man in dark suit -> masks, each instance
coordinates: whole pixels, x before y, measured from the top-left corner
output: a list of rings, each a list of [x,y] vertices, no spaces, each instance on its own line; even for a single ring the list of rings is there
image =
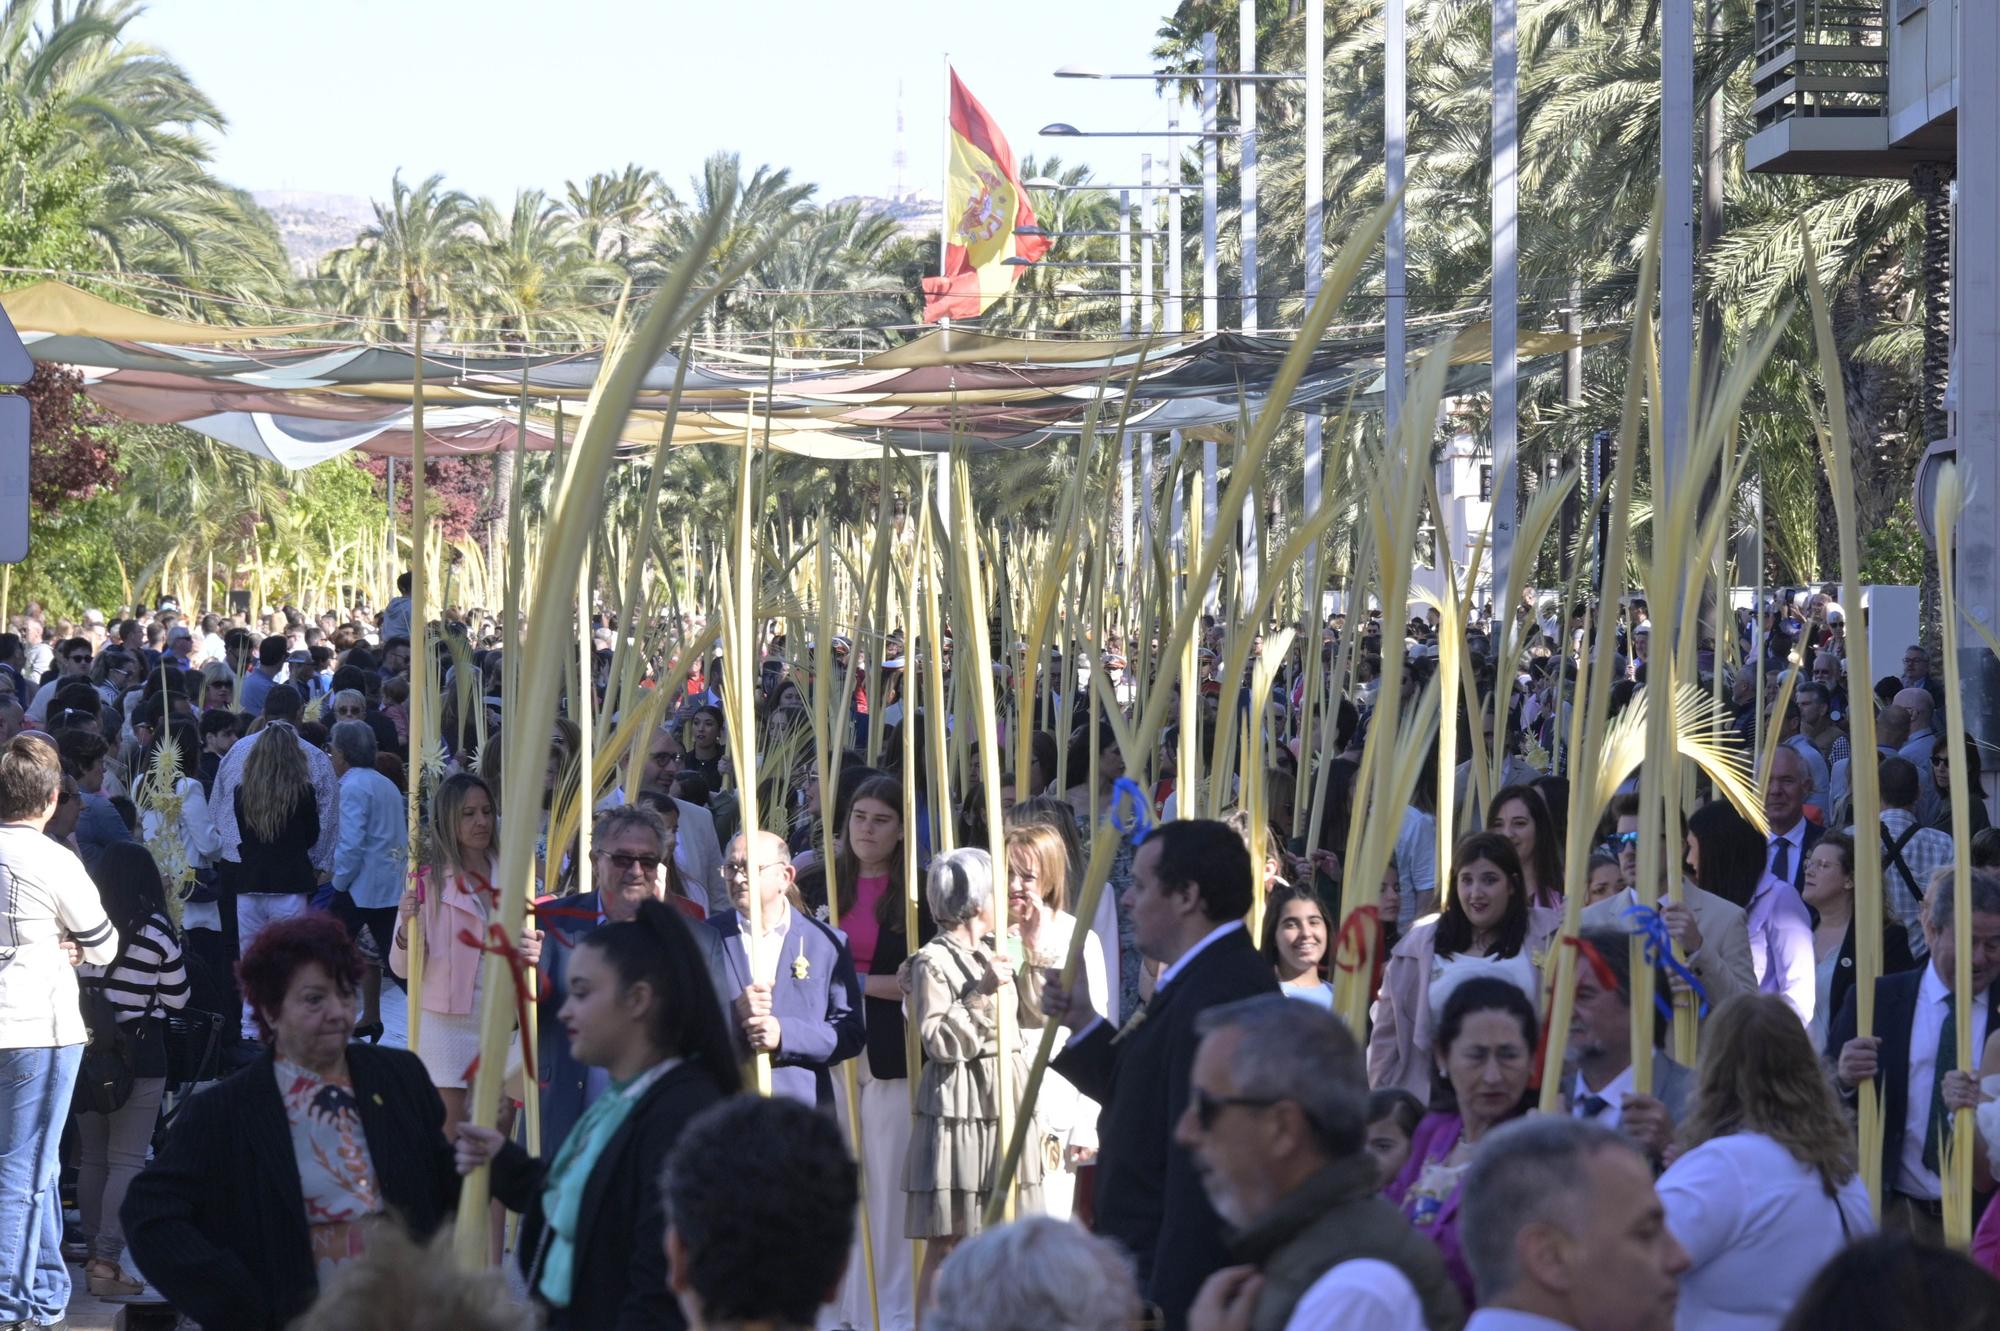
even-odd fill
[[[546,898],[535,903],[536,923],[546,934],[539,959],[537,1073],[542,1085],[542,1158],[552,1161],[575,1123],[611,1082],[607,1071],[579,1063],[572,1055],[557,1013],[568,996],[567,962],[576,945],[603,923],[633,920],[642,899],[662,900],[665,822],[656,811],[641,805],[622,805],[601,813],[595,821],[592,838],[592,879],[598,890],[565,898]],[[727,1015],[734,992],[719,935],[697,925],[690,930],[702,952],[719,1008]]]
[[[773,833],[758,831],[754,883],[749,875],[745,835],[733,837],[724,857],[722,875],[736,908],[707,922],[721,941],[732,1000],[730,1016],[745,1056],[763,1051],[772,1057],[772,1092],[832,1111],[831,1068],[861,1051],[865,1041],[861,985],[845,940],[836,930],[789,905],[794,873],[786,843]],[[763,936],[752,947],[749,915],[752,889],[756,891]]]
[[[1954,910],[1965,907],[1970,914],[1973,1059],[1978,1060],[1989,1032],[2000,1029],[2000,874],[1976,870],[1966,884],[1954,885],[1944,873],[1931,884],[1925,903],[1924,933],[1929,946],[1929,962],[1921,970],[1882,976],[1876,982],[1873,1032],[1857,1034],[1857,992],[1851,991],[1829,1030],[1828,1048],[1842,1092],[1850,1096],[1863,1081],[1876,1080],[1882,1104],[1882,1181],[1886,1195],[1883,1222],[1937,1242],[1942,1240],[1939,1146],[1948,1113],[1977,1102],[1977,1082],[1970,1069],[1957,1067],[1958,1005],[1952,984],[1956,965]],[[1974,1184],[1981,1193],[1990,1192],[1993,1183],[1983,1147],[1974,1133]]]
[[[1569,1054],[1574,1069],[1564,1080],[1565,1102],[1571,1115],[1620,1131],[1641,1145],[1657,1164],[1673,1139],[1676,1125],[1684,1121],[1693,1099],[1695,1078],[1691,1070],[1667,1057],[1661,1049],[1668,1025],[1663,1014],[1654,1013],[1653,1094],[1640,1096],[1635,1090],[1632,1060],[1629,934],[1607,929],[1585,929],[1580,940],[1591,947],[1578,962]],[[1668,992],[1664,970],[1656,974],[1657,993]]]
[[[1142,1290],[1162,1310],[1168,1331],[1186,1327],[1189,1306],[1206,1278],[1228,1260],[1222,1222],[1210,1203],[1191,1155],[1173,1137],[1190,1098],[1190,1074],[1199,1040],[1195,1019],[1207,1008],[1277,990],[1273,968],[1263,960],[1243,925],[1254,893],[1248,853],[1240,836],[1220,821],[1184,820],[1161,824],[1140,845],[1123,899],[1140,952],[1163,967],[1151,998],[1115,1032],[1094,1014],[1083,976],[1070,994],[1051,983],[1045,994],[1045,1011],[1077,1032],[1051,1066],[1101,1105],[1095,1229],[1133,1252]]]
[[[1780,743],[1773,754],[1764,789],[1764,804],[1769,830],[1766,871],[1797,889],[1802,887],[1804,862],[1821,834],[1821,828],[1803,817],[1812,779],[1805,760],[1799,752]]]

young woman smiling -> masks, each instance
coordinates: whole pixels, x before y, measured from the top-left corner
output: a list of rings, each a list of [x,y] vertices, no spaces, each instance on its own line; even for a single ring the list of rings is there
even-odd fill
[[[1491,800],[1488,829],[1503,833],[1513,843],[1519,857],[1531,905],[1560,910],[1564,891],[1562,851],[1550,812],[1540,792],[1527,785],[1504,786]]]
[[[1463,967],[1490,968],[1525,992],[1539,993],[1539,961],[1561,924],[1561,911],[1531,907],[1514,843],[1499,832],[1479,831],[1462,838],[1455,849],[1447,901],[1441,915],[1417,923],[1392,950],[1373,1012],[1374,1024],[1367,1049],[1370,1087],[1400,1086],[1428,1102],[1432,1093],[1433,985],[1445,972]]]
[[[1326,908],[1310,887],[1285,885],[1273,888],[1266,899],[1262,945],[1263,954],[1274,970],[1284,994],[1331,1010],[1332,988],[1322,977],[1322,967],[1327,956],[1329,933]]]

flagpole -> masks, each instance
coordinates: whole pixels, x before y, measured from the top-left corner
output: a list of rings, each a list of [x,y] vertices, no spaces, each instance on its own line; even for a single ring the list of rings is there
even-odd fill
[[[950,228],[949,222],[951,147],[951,93],[952,71],[948,50],[942,57],[944,94],[942,124],[940,172],[940,216],[938,273],[941,280],[948,280],[947,263]],[[950,471],[948,466],[935,467],[935,500],[940,519],[948,522],[951,510]],[[942,349],[949,352],[951,321],[948,315],[938,321],[943,334]]]

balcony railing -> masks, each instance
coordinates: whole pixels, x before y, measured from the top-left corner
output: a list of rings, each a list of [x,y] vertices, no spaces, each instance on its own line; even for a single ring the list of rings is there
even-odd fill
[[[1885,27],[1888,0],[1757,0],[1753,114],[1758,130],[1792,118],[1843,119],[1887,116],[1888,56]]]

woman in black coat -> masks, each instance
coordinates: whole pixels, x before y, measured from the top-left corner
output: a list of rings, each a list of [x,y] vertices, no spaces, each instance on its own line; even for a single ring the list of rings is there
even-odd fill
[[[269,924],[241,960],[243,989],[270,1048],[266,1056],[188,1100],[151,1165],[133,1181],[120,1212],[133,1265],[182,1313],[210,1331],[277,1331],[306,1310],[327,1273],[366,1250],[370,1235],[395,1216],[420,1242],[434,1233],[454,1209],[460,1186],[443,1128],[443,1107],[420,1060],[405,1051],[351,1043],[362,960],[340,924],[323,914]]]
[[[467,1123],[458,1128],[457,1159],[462,1173],[491,1163],[493,1196],[524,1216],[516,1251],[530,1291],[547,1315],[549,1331],[678,1329],[686,1325],[668,1285],[663,1246],[666,1223],[658,1186],[662,1165],[685,1125],[705,1108],[740,1089],[740,1075],[700,950],[682,916],[658,901],[644,901],[634,921],[605,923],[582,937],[566,969],[568,992],[558,1013],[578,1063],[607,1070],[612,1084],[587,1107],[553,1160],[537,1160],[494,1130]]]

